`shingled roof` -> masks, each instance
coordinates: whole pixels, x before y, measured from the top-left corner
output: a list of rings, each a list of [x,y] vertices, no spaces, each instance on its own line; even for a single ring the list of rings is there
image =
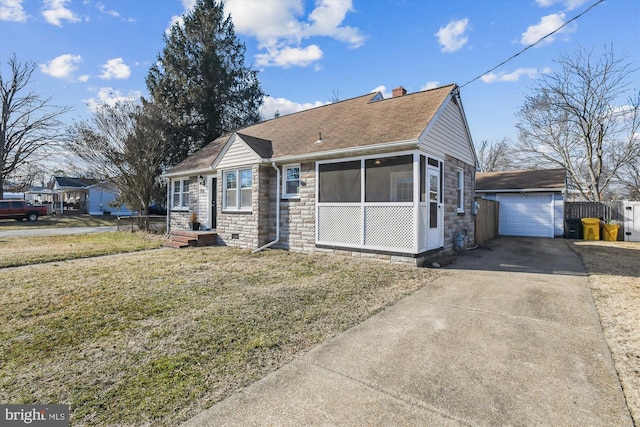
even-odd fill
[[[566,169],[541,169],[537,170],[522,170],[495,172],[476,173],[476,192],[489,192],[498,190],[514,190],[539,189],[560,190],[565,188],[566,174]]]
[[[386,99],[382,99],[379,93],[371,93],[358,97],[268,120],[237,130],[237,135],[250,145],[253,150],[264,158],[293,157],[338,150],[376,145],[392,142],[417,141],[447,98],[457,86],[452,84],[438,88]],[[172,174],[205,169],[210,167],[233,133],[222,136],[174,167],[167,173]],[[321,136],[322,142],[317,143]]]

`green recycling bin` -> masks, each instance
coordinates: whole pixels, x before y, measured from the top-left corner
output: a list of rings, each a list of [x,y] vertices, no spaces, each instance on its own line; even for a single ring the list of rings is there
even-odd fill
[[[596,218],[582,218],[584,240],[600,240],[600,219]]]
[[[617,241],[618,233],[620,226],[616,224],[603,224],[603,240],[608,241]]]

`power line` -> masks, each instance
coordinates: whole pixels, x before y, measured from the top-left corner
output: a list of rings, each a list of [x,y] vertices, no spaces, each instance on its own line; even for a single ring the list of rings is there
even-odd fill
[[[517,57],[529,49],[535,46],[547,38],[556,33],[570,23],[576,20],[588,12],[596,6],[605,0],[599,0],[593,4],[581,13],[567,21],[553,31],[545,35],[532,44],[529,45],[523,49],[497,65],[481,74],[459,87],[462,88],[471,83],[479,79],[483,76],[493,71]]]

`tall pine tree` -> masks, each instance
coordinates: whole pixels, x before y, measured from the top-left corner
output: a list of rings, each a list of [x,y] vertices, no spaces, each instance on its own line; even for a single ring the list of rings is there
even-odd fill
[[[167,136],[171,142],[166,162],[171,165],[176,164],[198,149],[230,130],[256,123],[260,120],[259,108],[263,101],[264,94],[257,78],[257,72],[244,64],[245,46],[236,36],[230,16],[224,16],[223,3],[215,0],[198,0],[194,10],[184,16],[183,24],[175,23],[168,34],[164,36],[165,46],[156,63],[151,68],[146,80],[148,89],[155,104],[163,112]]]

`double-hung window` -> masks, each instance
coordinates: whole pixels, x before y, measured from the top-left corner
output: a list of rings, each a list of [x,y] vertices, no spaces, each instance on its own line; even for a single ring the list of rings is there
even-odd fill
[[[457,209],[457,213],[464,213],[464,170],[461,168],[457,168],[457,185],[456,189]]]
[[[228,210],[237,210],[250,211],[252,207],[252,173],[251,169],[242,169],[238,170],[224,171],[224,207]]]
[[[173,181],[172,200],[172,208],[176,210],[187,210],[189,207],[189,178],[183,179],[177,179]]]
[[[294,198],[299,196],[300,180],[300,165],[294,165],[292,166],[285,166],[283,172],[283,198]]]

